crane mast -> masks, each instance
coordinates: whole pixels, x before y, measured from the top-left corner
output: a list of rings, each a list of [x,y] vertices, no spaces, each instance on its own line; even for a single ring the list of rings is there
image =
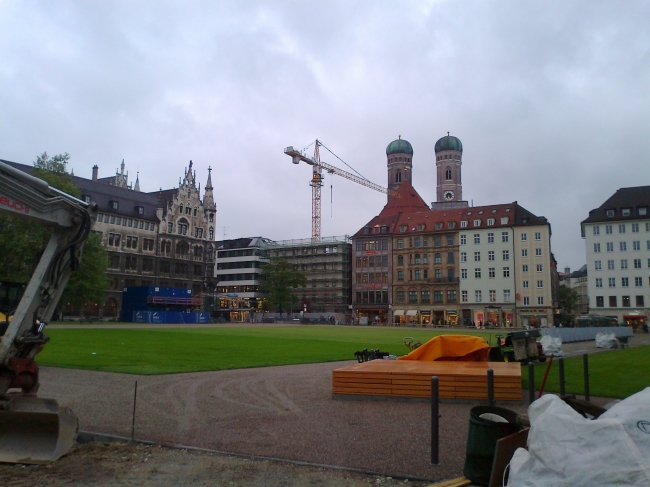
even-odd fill
[[[396,192],[371,182],[364,178],[321,161],[319,147],[322,145],[319,140],[315,140],[314,156],[310,158],[300,151],[296,150],[291,146],[284,149],[284,153],[292,157],[293,164],[298,164],[302,161],[312,166],[313,173],[310,185],[312,188],[312,239],[320,240],[321,236],[321,203],[322,171],[324,170],[331,174],[335,174],[379,192],[396,196]]]

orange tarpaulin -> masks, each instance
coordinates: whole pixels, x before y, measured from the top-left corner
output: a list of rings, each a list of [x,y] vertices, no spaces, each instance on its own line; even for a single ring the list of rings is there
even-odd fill
[[[442,361],[465,361],[486,362],[488,357],[489,347],[485,340],[478,337],[462,335],[442,335],[433,338],[407,355],[398,358],[398,360]]]

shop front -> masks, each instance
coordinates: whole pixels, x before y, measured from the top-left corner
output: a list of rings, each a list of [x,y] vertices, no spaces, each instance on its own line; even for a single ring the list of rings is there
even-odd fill
[[[393,313],[393,323],[397,325],[402,325],[405,323],[406,319],[405,314],[405,310],[403,309],[395,309]]]
[[[623,315],[623,319],[625,324],[632,327],[635,333],[648,332],[647,316],[638,312],[633,312],[627,315]]]
[[[382,307],[370,307],[366,308],[362,306],[358,306],[356,309],[356,323],[360,323],[363,321],[370,325],[386,325],[388,321],[388,306]]]
[[[447,309],[446,312],[446,325],[449,326],[456,326],[458,323],[458,313],[457,309]]]
[[[419,315],[418,310],[410,309],[406,311],[405,315],[406,319],[406,324],[410,326],[413,326],[419,322],[418,315]]]
[[[432,323],[431,318],[432,320],[431,310],[429,309],[422,309],[424,310],[420,310],[420,322],[423,326],[427,326],[431,324]]]
[[[519,312],[520,326],[524,328],[541,328],[548,327],[552,320],[549,319],[549,314],[548,310],[542,309],[532,309],[528,310],[523,310]]]

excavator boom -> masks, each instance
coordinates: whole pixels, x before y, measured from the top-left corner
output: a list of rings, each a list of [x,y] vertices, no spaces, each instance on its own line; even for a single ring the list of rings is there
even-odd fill
[[[4,213],[52,227],[52,233],[20,301],[0,340],[0,462],[42,464],[55,460],[68,451],[74,443],[78,428],[77,418],[68,408],[60,407],[55,400],[35,397],[39,387],[38,366],[34,358],[50,340],[43,331],[52,316],[71,273],[79,266],[83,243],[90,233],[96,212],[96,205],[84,202],[62,192],[43,181],[4,163],[0,163],[0,213]]]

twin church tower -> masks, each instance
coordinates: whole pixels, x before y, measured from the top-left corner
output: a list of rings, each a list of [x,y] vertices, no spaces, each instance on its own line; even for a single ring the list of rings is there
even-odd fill
[[[441,209],[467,207],[468,203],[462,199],[462,183],[461,176],[462,154],[462,142],[456,137],[452,136],[448,135],[443,137],[436,142],[435,149],[437,176],[437,189],[436,193],[437,201],[432,203],[432,209]],[[403,181],[407,181],[412,185],[412,166],[413,148],[409,142],[400,137],[388,145],[386,149],[388,173],[388,189],[396,191]],[[388,198],[389,202],[394,193],[389,192]]]

